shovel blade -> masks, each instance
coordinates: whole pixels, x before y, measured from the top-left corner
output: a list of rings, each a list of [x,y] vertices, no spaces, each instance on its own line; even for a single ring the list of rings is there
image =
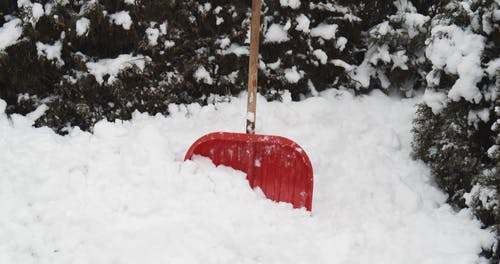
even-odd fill
[[[191,159],[193,155],[200,155],[210,158],[215,165],[224,165],[245,172],[251,188],[259,187],[268,198],[275,201],[291,203],[295,209],[304,207],[311,212],[312,206],[313,184],[313,175],[312,166],[306,153],[298,144],[286,138],[278,136],[247,134],[223,132],[216,132],[205,135],[199,139],[189,148],[184,160]]]

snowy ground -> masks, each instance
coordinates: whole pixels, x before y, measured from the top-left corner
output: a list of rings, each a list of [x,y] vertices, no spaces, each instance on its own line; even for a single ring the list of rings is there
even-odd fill
[[[455,214],[445,202],[445,196],[433,185],[428,168],[410,158],[410,127],[416,99],[407,100],[393,99],[377,93],[356,99],[348,93],[332,90],[301,102],[268,103],[259,97],[257,123],[257,132],[286,136],[299,143],[309,153],[315,172],[315,189],[312,214],[264,199],[260,193],[249,188],[242,173],[226,168],[216,168],[206,159],[184,162],[182,158],[191,143],[208,131],[244,131],[245,98],[232,98],[230,102],[201,107],[196,105],[171,107],[172,115],[168,117],[137,114],[131,122],[97,123],[94,135],[76,130],[64,137],[56,135],[47,128],[29,127],[37,113],[25,117],[16,115],[10,120],[0,114],[0,263],[10,264],[19,263],[84,263],[101,264],[136,263],[442,263],[466,264],[476,263],[482,246],[492,243],[493,235],[479,229],[479,224],[465,211]],[[6,104],[0,100],[1,114]]]

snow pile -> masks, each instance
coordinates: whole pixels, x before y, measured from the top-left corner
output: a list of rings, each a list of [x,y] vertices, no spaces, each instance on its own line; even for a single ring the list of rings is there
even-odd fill
[[[17,43],[18,39],[21,37],[22,33],[22,29],[21,20],[16,18],[17,19],[12,19],[12,20],[3,24],[4,25],[0,27],[0,52],[4,50],[8,47]]]
[[[98,83],[103,84],[106,80],[106,84],[112,84],[116,79],[118,74],[122,71],[129,68],[136,67],[141,71],[143,71],[145,67],[145,63],[151,59],[146,56],[139,55],[137,56],[133,56],[129,54],[123,54],[113,59],[102,59],[95,62],[90,62],[86,63],[89,73],[93,75]],[[107,79],[105,80],[105,76]]]
[[[268,102],[262,97],[258,98],[259,112],[266,115],[257,115],[257,133],[283,135],[301,144],[311,159],[315,172],[315,192],[312,215],[304,210],[293,210],[289,204],[278,204],[265,199],[259,191],[250,190],[243,174],[228,168],[214,167],[210,161],[200,157],[192,161],[182,162],[186,149],[201,135],[214,131],[243,131],[245,97],[232,98],[230,103],[218,103],[204,107],[197,105],[170,105],[170,117],[135,114],[132,121],[111,123],[103,121],[96,124],[94,135],[75,129],[62,138],[47,128],[34,129],[30,126],[38,114],[25,117],[16,114],[8,121],[4,113],[6,103],[0,100],[0,207],[0,263],[329,263],[444,263],[465,264],[476,263],[481,247],[492,244],[493,235],[480,229],[480,224],[472,219],[468,210],[456,214],[445,202],[447,197],[434,186],[427,167],[410,159],[410,128],[416,100],[391,99],[377,92],[361,98],[335,90],[329,90],[316,97],[299,102],[291,102],[287,94],[284,103]]]

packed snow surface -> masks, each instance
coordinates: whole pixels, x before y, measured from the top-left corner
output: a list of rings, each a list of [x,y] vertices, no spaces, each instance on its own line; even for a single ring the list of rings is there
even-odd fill
[[[402,100],[385,96],[378,92],[362,97],[355,97],[344,91],[330,90],[300,102],[292,102],[286,94],[283,102],[267,102],[263,97],[258,97],[257,133],[285,136],[299,143],[310,157],[314,168],[314,197],[312,213],[268,200],[257,190],[251,190],[243,174],[226,167],[216,167],[207,159],[199,157],[192,161],[182,161],[186,150],[199,136],[212,131],[243,131],[245,119],[245,96],[223,100],[205,107],[197,105],[171,105],[169,117],[136,113],[131,121],[113,123],[102,121],[97,124],[93,134],[74,129],[66,136],[55,135],[49,128],[32,128],[33,121],[47,108],[43,107],[26,116],[14,115],[8,120],[4,113],[6,103],[0,100],[0,238],[0,263],[95,263],[329,263],[422,263],[465,264],[476,263],[481,247],[490,245],[494,236],[482,229],[468,211],[454,212],[445,202],[446,196],[436,188],[426,166],[410,158],[410,129],[417,99]]]

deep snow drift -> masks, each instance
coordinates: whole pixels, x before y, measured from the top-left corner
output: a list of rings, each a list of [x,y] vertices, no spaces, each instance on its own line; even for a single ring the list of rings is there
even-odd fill
[[[15,115],[9,121],[4,113],[5,103],[0,100],[0,244],[0,263],[94,263],[326,263],[442,263],[467,264],[479,262],[478,253],[493,242],[493,235],[479,228],[480,224],[466,210],[455,214],[445,202],[445,195],[434,186],[428,170],[423,164],[410,159],[411,121],[417,99],[403,100],[390,98],[377,92],[366,97],[354,97],[348,92],[329,90],[316,97],[299,102],[267,102],[259,97],[256,129],[260,133],[286,136],[299,143],[308,153],[315,171],[313,213],[292,209],[290,205],[273,203],[249,188],[243,174],[228,168],[216,168],[206,159],[184,162],[182,158],[190,144],[205,133],[215,131],[243,131],[245,116],[245,98],[230,98],[231,102],[217,103],[204,107],[196,105],[170,107],[171,117],[137,114],[131,122],[101,122],[96,125],[94,135],[75,129],[67,136],[58,136],[47,128],[34,128],[30,126],[40,111],[26,117]]]

